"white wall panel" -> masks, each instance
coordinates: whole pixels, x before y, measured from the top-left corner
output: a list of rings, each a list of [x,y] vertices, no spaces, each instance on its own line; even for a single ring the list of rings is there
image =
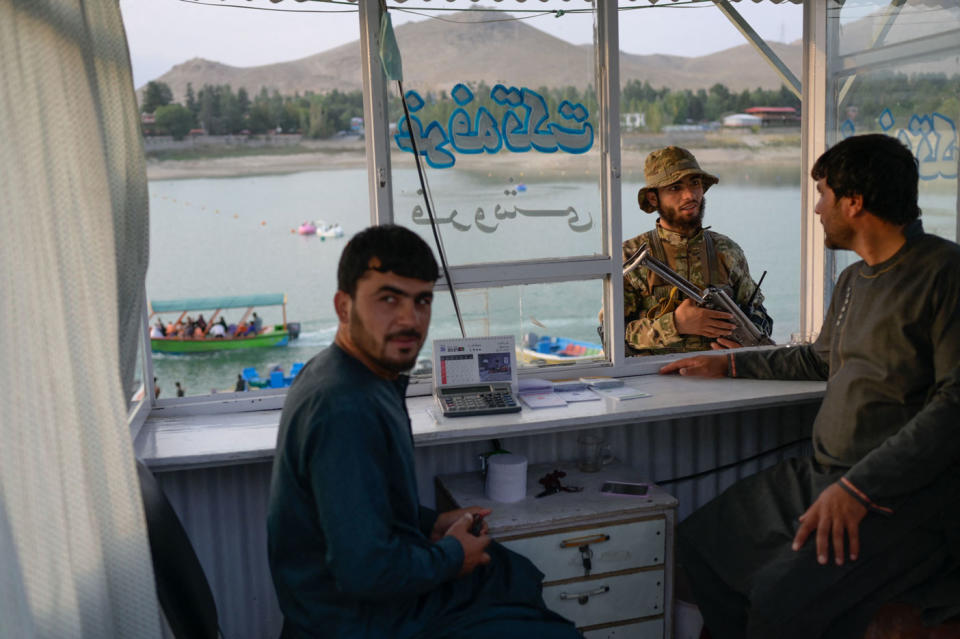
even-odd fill
[[[217,603],[224,636],[233,639],[273,638],[279,635],[281,620],[266,557],[266,518],[271,463],[259,463],[158,473],[158,479],[182,520],[206,572]],[[737,480],[789,456],[810,453],[807,441],[818,402],[796,406],[602,428],[602,432],[611,444],[615,456],[638,469],[652,480],[662,480],[711,469],[799,439],[804,443],[722,472],[666,486],[680,500],[679,515],[681,519]],[[457,445],[419,447],[416,452],[421,501],[431,506],[434,502],[433,476],[478,469],[477,455],[489,449],[489,441]],[[503,446],[513,452],[525,455],[531,463],[576,459],[578,432],[561,433],[500,439]]]

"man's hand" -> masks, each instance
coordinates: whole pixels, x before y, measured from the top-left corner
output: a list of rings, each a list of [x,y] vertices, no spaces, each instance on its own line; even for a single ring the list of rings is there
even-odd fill
[[[828,561],[829,547],[832,540],[835,564],[839,566],[844,564],[844,534],[849,539],[849,557],[852,562],[857,559],[860,547],[859,536],[859,524],[867,513],[867,509],[836,482],[824,490],[816,500],[799,519],[801,523],[794,539],[792,547],[794,551],[799,550],[812,532],[816,529],[817,562],[824,566]]]
[[[727,375],[729,368],[729,358],[725,355],[720,356],[698,356],[680,359],[665,365],[659,370],[659,374],[670,374],[677,373],[681,375],[712,377],[723,377]]]
[[[674,310],[674,321],[679,334],[692,335],[699,335],[712,338],[728,336],[737,326],[730,322],[732,315],[726,312],[709,309],[698,306],[687,298]]]
[[[435,542],[442,538],[447,532],[451,525],[461,518],[465,514],[473,515],[475,514],[481,517],[485,517],[493,512],[492,510],[474,506],[470,507],[452,510],[440,513],[431,531],[430,540]],[[480,533],[486,535],[488,527],[484,520]]]
[[[488,564],[491,560],[490,555],[484,551],[491,540],[484,530],[478,537],[471,534],[470,529],[474,521],[474,515],[469,512],[463,512],[446,531],[445,536],[451,536],[457,539],[463,548],[464,558],[462,566],[458,576],[462,577],[471,573],[477,566]]]

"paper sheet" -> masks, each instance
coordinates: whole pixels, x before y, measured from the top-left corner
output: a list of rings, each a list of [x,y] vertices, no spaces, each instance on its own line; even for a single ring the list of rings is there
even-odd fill
[[[520,399],[531,408],[542,408],[566,406],[566,402],[559,394],[551,392],[539,393],[524,393],[519,395]]]
[[[600,395],[588,388],[577,390],[563,391],[556,393],[558,395],[568,403],[572,402],[593,401],[601,399]]]

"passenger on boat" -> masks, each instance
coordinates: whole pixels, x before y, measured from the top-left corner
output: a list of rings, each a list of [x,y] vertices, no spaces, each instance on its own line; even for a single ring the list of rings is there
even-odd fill
[[[201,330],[202,331],[206,331],[207,325],[207,323],[203,316],[202,312],[198,317],[196,324]]]
[[[255,311],[253,312],[251,325],[250,327],[252,335],[256,335],[261,332],[262,324],[262,320]]]
[[[159,334],[155,337],[166,337],[166,329],[163,323],[161,318],[158,317],[156,325],[153,327],[157,330],[155,332]],[[154,331],[151,332],[151,337],[154,337]]]
[[[341,254],[334,305],[340,322],[334,344],[311,359],[294,379],[282,411],[268,512],[268,549],[270,566],[284,620],[282,637],[410,638],[481,638],[497,637],[580,638],[574,626],[545,607],[541,595],[542,574],[528,560],[490,541],[481,518],[479,532],[470,534],[476,519],[491,511],[475,507],[438,514],[420,505],[414,466],[414,450],[405,400],[406,372],[413,367],[428,330],[437,265],[427,244],[410,230],[397,226],[378,226],[354,236]]]
[[[237,338],[246,336],[247,332],[248,332],[249,326],[246,322],[240,322],[237,326],[235,331],[233,337]]]
[[[209,327],[208,336],[215,338],[224,338],[226,334],[226,331],[223,324],[216,322]]]
[[[957,417],[960,407],[960,245],[924,232],[917,203],[918,168],[912,153],[897,139],[879,134],[847,138],[822,154],[811,171],[821,197],[816,206],[828,248],[853,250],[862,258],[840,274],[820,335],[814,344],[682,359],[663,367],[662,373],[753,378],[827,380],[826,393],[813,425],[813,457],[788,460],[738,483],[685,520],[679,527],[678,557],[713,637],[859,638],[879,606],[892,601],[920,604],[927,622],[938,623],[960,613],[960,441]]]
[[[182,331],[181,337],[188,338],[194,335],[195,322],[191,316],[187,316],[186,321],[183,326]]]
[[[165,336],[170,337],[176,337],[176,329],[174,323],[171,321],[166,324],[165,330]]]
[[[763,299],[750,275],[747,261],[740,247],[729,237],[704,228],[705,193],[719,179],[702,170],[692,153],[680,147],[669,146],[649,153],[645,162],[646,185],[638,191],[639,208],[648,213],[658,212],[659,216],[654,229],[623,242],[623,256],[626,261],[645,242],[650,248],[652,255],[698,287],[712,285],[724,289],[763,333],[770,336],[773,322],[762,305]],[[725,337],[735,328],[728,313],[698,306],[647,268],[639,267],[624,277],[625,340],[628,354],[637,355],[668,352],[684,352],[735,347],[740,345]]]

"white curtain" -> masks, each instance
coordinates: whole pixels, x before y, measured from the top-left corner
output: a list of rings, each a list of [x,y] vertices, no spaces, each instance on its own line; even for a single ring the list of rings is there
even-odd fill
[[[117,0],[0,0],[0,634],[4,637],[160,637],[159,614],[126,413],[133,370],[147,256],[147,188],[129,58]]]

